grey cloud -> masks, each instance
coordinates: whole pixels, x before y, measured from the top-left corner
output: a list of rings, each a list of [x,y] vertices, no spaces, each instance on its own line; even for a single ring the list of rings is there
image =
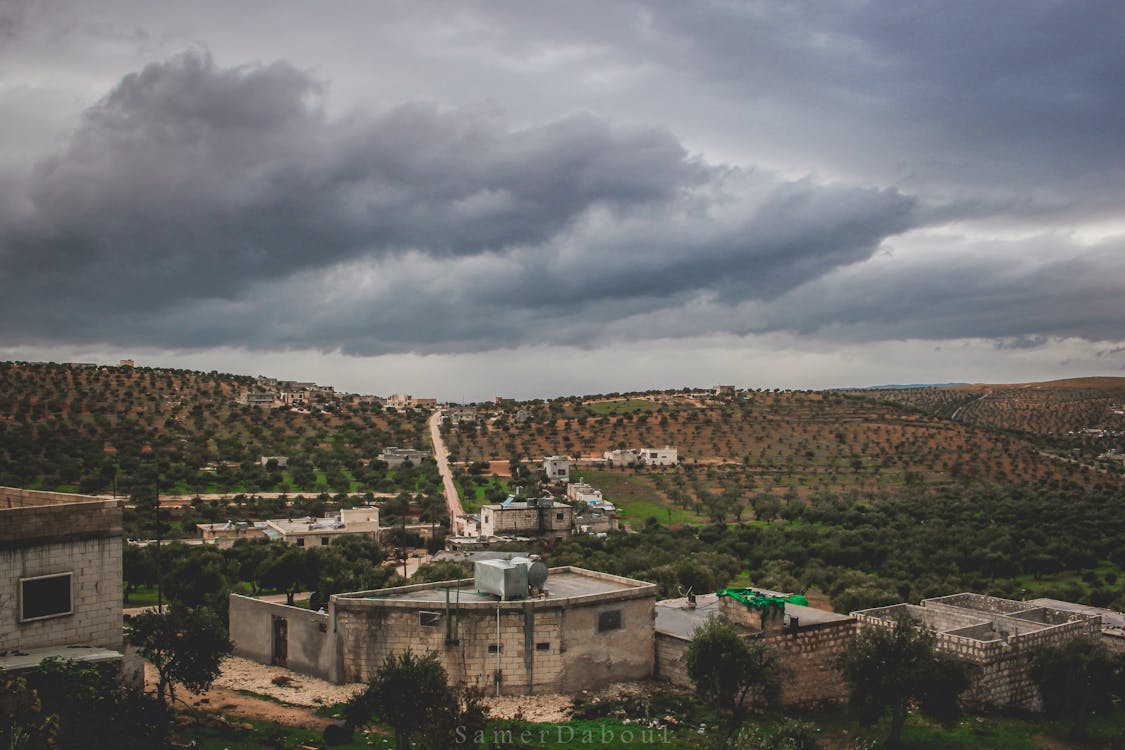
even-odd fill
[[[594,115],[576,114],[517,131],[490,110],[444,110],[432,104],[407,104],[375,116],[326,117],[322,108],[323,86],[286,62],[221,70],[204,54],[185,54],[128,76],[87,113],[66,150],[42,162],[32,181],[31,216],[0,228],[1,332],[11,340],[97,340],[120,344],[316,346],[366,352],[564,339],[588,335],[592,326],[712,294],[727,303],[773,297],[838,267],[869,258],[883,240],[916,225],[915,200],[892,189],[821,185],[809,180],[786,182],[769,174],[710,164],[692,155],[665,129],[618,127]],[[372,276],[366,290],[333,275],[363,268]],[[464,278],[444,276],[450,268],[467,269]]]
[[[757,329],[831,335],[857,341],[914,338],[946,339],[972,337],[995,338],[1006,348],[1034,347],[1046,337],[1075,337],[1090,340],[1119,341],[1125,328],[1125,314],[1119,302],[1125,298],[1125,248],[1118,239],[1092,248],[1082,248],[1061,237],[1048,236],[1000,248],[965,242],[946,255],[903,261],[878,262],[828,275],[790,292],[764,313]],[[1015,246],[1033,255],[1035,245],[1049,245],[1066,259],[1029,264],[1010,252]]]
[[[676,117],[701,131],[755,147],[781,164],[821,165],[834,174],[851,174],[947,202],[980,203],[993,213],[1042,220],[1045,212],[1060,216],[1113,216],[1118,210],[1117,196],[1125,189],[1125,142],[1117,135],[1125,116],[1125,59],[1119,41],[1125,33],[1125,5],[1118,3],[1075,3],[1062,0],[955,1],[763,4],[704,0],[692,3],[659,0],[624,4],[582,3],[565,18],[542,24],[537,9],[492,3],[474,8],[494,27],[507,30],[518,50],[583,41],[612,51],[621,66],[652,67],[659,82],[702,103],[697,112],[679,112]],[[715,124],[716,111],[737,120]]]

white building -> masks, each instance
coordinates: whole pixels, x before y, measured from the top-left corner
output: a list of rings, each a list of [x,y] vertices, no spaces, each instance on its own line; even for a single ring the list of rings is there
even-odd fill
[[[295,519],[273,519],[266,521],[264,532],[267,537],[301,547],[326,546],[342,536],[364,536],[377,540],[379,535],[379,508],[372,506],[363,506],[355,508],[341,510],[338,515],[319,518],[307,517]]]
[[[542,465],[542,469],[545,474],[547,481],[552,483],[559,482],[569,482],[569,459],[559,456],[551,456],[544,459]]]
[[[665,446],[662,448],[643,448],[639,450],[640,462],[650,466],[672,466],[677,464],[678,460],[678,452],[675,447]]]
[[[617,449],[603,452],[603,457],[606,461],[611,463],[615,466],[631,466],[637,464],[640,460],[637,450],[631,449]]]

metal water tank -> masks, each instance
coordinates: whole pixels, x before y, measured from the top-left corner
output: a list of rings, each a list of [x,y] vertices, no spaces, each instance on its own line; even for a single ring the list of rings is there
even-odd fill
[[[518,564],[508,560],[483,560],[475,562],[474,569],[475,588],[478,592],[496,595],[506,600],[527,598],[529,592],[528,583],[528,569],[526,565]]]

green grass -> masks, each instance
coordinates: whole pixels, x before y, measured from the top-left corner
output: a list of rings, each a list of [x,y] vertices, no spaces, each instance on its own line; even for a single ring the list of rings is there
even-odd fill
[[[150,606],[155,606],[157,603],[157,591],[155,586],[138,586],[130,595],[128,601],[122,605],[126,608],[130,608]]]
[[[652,412],[658,409],[656,402],[646,399],[629,399],[620,401],[604,401],[582,404],[588,411],[600,416],[621,415],[645,412]]]
[[[582,473],[588,483],[601,490],[606,500],[616,504],[624,519],[636,522],[643,522],[652,515],[662,524],[696,524],[705,523],[706,519],[692,511],[676,507],[664,498],[643,473],[636,474],[624,471],[587,470],[584,466]]]
[[[211,721],[202,721],[177,727],[175,738],[178,743],[187,744],[194,741],[200,750],[258,750],[263,747],[298,748],[304,746],[321,746],[323,740],[321,731],[281,725],[263,721],[236,719],[229,724],[224,725]],[[346,750],[355,750],[373,747],[390,747],[393,743],[390,737],[379,735],[366,736],[360,732],[356,732],[351,743],[334,746]],[[270,743],[271,739],[276,740],[277,744]]]
[[[1025,750],[1113,747],[1112,741],[1120,742],[1125,734],[1125,712],[1119,709],[1116,715],[1091,721],[1089,726],[1091,743],[1079,743],[1069,739],[1070,723],[1052,721],[1039,716],[1028,718],[999,714],[967,714],[954,726],[946,728],[913,712],[907,719],[903,732],[903,746],[909,750]],[[841,750],[853,747],[857,739],[866,739],[875,744],[886,739],[889,728],[888,719],[869,727],[860,725],[854,717],[841,710],[825,710],[798,717],[821,728],[823,747]]]
[[[608,750],[623,750],[627,748],[656,747],[680,750],[699,747],[702,737],[686,729],[659,730],[611,719],[578,720],[557,724],[545,724],[525,722],[498,722],[491,724],[485,733],[485,741],[494,743],[498,747],[523,747],[547,750],[562,750],[575,747],[596,747]]]

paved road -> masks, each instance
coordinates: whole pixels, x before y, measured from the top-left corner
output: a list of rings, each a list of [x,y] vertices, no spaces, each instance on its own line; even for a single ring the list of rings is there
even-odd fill
[[[441,410],[436,410],[429,419],[429,425],[435,458],[440,475],[442,479],[447,507],[451,517],[451,532],[456,534],[456,519],[464,513],[448,461],[447,452],[440,432],[441,416]]]

